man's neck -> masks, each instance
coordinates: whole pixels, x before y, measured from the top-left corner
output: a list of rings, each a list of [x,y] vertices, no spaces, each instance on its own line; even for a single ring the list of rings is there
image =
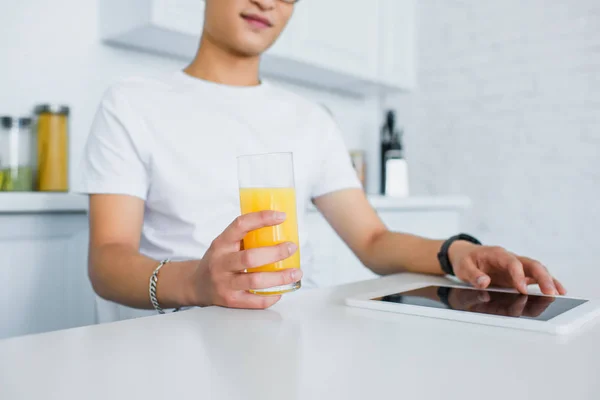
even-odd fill
[[[194,60],[185,70],[186,73],[194,77],[213,82],[227,85],[238,86],[254,86],[259,84],[259,68],[260,60],[259,56],[253,57],[246,57],[241,55],[237,55],[221,47],[204,34],[197,54]]]

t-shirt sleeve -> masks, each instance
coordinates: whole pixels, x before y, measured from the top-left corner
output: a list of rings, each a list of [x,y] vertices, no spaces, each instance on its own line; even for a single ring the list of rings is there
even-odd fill
[[[125,94],[116,88],[112,88],[105,95],[97,112],[84,150],[79,172],[79,178],[76,182],[74,191],[87,194],[121,194],[134,196],[146,200],[149,184],[149,164],[148,137],[142,128],[140,115],[133,111]]]
[[[353,166],[349,152],[343,140],[340,130],[335,122],[331,121],[330,127],[327,131],[325,138],[324,145],[319,152],[321,156],[320,165],[313,187],[311,195],[313,199],[329,193],[345,189],[349,189],[362,188],[361,183]]]

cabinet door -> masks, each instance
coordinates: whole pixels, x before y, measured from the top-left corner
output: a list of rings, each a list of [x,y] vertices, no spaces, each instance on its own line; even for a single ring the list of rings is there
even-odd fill
[[[287,32],[295,47],[294,57],[299,61],[321,66],[336,71],[352,75],[360,78],[372,80],[376,78],[378,71],[378,49],[376,44],[379,36],[378,29],[379,7],[378,1],[318,0],[305,0],[297,4]]]
[[[192,0],[171,0],[167,2],[160,0],[152,0],[151,14],[151,19],[155,25],[167,30],[196,37],[200,37],[203,29],[205,5],[204,1]]]
[[[295,57],[297,50],[295,43],[295,36],[294,34],[297,30],[296,25],[299,23],[293,15],[286,27],[279,37],[270,49],[268,49],[266,53],[268,59],[270,55],[277,57],[275,58],[292,59]],[[265,57],[263,57],[263,62],[265,61]]]
[[[415,88],[416,84],[416,29],[417,23],[416,0],[378,0],[380,4],[379,49],[379,81],[388,86],[409,90]]]
[[[87,325],[95,324],[95,296],[87,275],[87,216],[83,214],[12,214],[0,216],[0,253],[4,257],[0,266],[0,281],[5,284],[0,292],[0,339],[22,335],[39,333]]]

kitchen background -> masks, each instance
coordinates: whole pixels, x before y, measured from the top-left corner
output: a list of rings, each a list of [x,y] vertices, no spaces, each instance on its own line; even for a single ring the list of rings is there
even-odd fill
[[[600,209],[593,204],[600,193],[600,4],[597,0],[560,1],[556,0],[417,0],[417,90],[381,98],[279,82],[330,107],[341,127],[348,147],[367,151],[367,190],[372,193],[378,190],[377,145],[385,108],[396,110],[398,123],[405,128],[406,155],[409,166],[411,195],[466,195],[472,200],[472,208],[464,213],[462,228],[489,243],[494,243],[541,259],[566,280],[575,273],[584,274],[596,269],[592,258],[597,248],[596,229],[600,222]],[[30,114],[33,105],[45,102],[68,104],[71,108],[70,150],[72,163],[69,177],[75,180],[79,161],[97,105],[107,87],[120,78],[138,75],[151,75],[183,68],[185,61],[108,46],[100,42],[97,0],[21,0],[15,3],[5,0],[0,3],[0,48],[3,56],[0,65],[0,115]]]
[[[465,194],[473,200],[473,210],[465,215],[465,227],[489,243],[497,243],[519,252],[531,254],[543,260],[562,276],[578,273],[585,274],[581,264],[596,258],[600,207],[593,205],[600,194],[600,2],[593,0],[562,1],[558,0],[419,0],[419,90],[392,103],[402,112],[407,130],[407,151],[412,174],[412,192]],[[599,267],[591,262],[588,273]]]

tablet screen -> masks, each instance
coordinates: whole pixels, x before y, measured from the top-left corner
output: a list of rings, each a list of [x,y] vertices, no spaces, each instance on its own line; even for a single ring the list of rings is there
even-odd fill
[[[459,310],[461,311],[530,319],[541,321],[547,321],[587,302],[586,300],[558,297],[551,297],[535,295],[523,295],[519,293],[511,293],[442,286],[429,286],[372,299],[372,300],[435,308]]]

